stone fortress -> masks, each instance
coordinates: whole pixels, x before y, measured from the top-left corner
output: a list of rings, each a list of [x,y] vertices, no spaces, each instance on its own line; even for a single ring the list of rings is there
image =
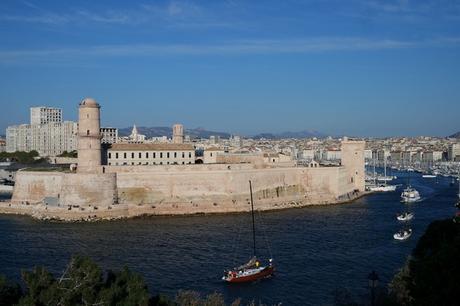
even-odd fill
[[[18,171],[12,198],[10,203],[0,203],[0,212],[5,213],[27,214],[42,219],[74,220],[111,219],[148,215],[171,215],[205,213],[221,213],[250,211],[248,181],[252,179],[255,205],[258,210],[270,210],[310,205],[339,203],[353,200],[365,193],[364,172],[364,141],[353,141],[345,138],[342,142],[342,161],[340,166],[322,166],[314,161],[307,165],[297,165],[293,162],[281,163],[264,163],[233,159],[223,162],[208,164],[189,164],[184,162],[171,164],[121,164],[109,163],[103,166],[101,155],[100,106],[94,99],[86,98],[79,105],[78,140],[78,164],[67,171],[33,171],[25,169]],[[172,146],[184,149],[183,125],[174,125]],[[131,156],[149,156],[142,144],[137,148],[135,144],[130,144]],[[163,147],[147,148],[154,150],[168,150]],[[111,155],[119,154],[112,151]]]

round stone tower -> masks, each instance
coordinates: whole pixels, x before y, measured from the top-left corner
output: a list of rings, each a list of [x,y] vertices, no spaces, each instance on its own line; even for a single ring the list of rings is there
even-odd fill
[[[173,143],[178,144],[182,144],[184,140],[183,127],[183,125],[181,124],[176,124],[174,125],[173,126]]]
[[[79,107],[78,139],[78,163],[77,172],[98,172],[101,165],[101,145],[100,122],[100,106],[93,98],[86,98],[80,102]]]

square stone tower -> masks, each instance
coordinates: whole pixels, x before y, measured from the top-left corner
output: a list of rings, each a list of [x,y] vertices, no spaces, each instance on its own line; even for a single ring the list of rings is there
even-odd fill
[[[342,165],[346,168],[348,175],[347,179],[347,183],[351,183],[354,184],[355,188],[360,191],[365,191],[365,162],[364,155],[365,145],[365,141],[357,141],[349,140],[345,136],[341,143],[342,157]]]
[[[183,125],[181,124],[174,124],[173,127],[173,135],[172,142],[176,144],[182,144],[184,141]]]
[[[101,164],[101,144],[100,121],[100,106],[93,98],[87,98],[80,102],[79,107],[78,139],[78,163],[77,172],[82,173],[93,173],[99,171]]]

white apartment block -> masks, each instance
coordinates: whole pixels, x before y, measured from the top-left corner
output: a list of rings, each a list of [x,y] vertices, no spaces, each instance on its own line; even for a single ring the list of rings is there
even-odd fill
[[[113,144],[118,142],[118,130],[117,128],[109,127],[102,127],[100,128],[101,136],[101,143],[104,144]]]
[[[38,152],[40,156],[55,156],[60,154],[65,151],[69,152],[77,149],[77,123],[69,121],[64,122],[43,124],[35,124],[33,125],[25,124],[13,126],[9,126],[6,131],[6,151],[9,152],[21,151],[28,152],[34,150]]]
[[[30,110],[30,124],[33,125],[39,125],[51,123],[58,123],[62,122],[62,109],[49,107],[39,106],[41,107],[31,107]]]
[[[195,164],[195,150],[193,146],[188,144],[175,144],[167,143],[163,144],[159,143],[141,143],[137,144],[131,143],[118,143],[112,145],[112,147],[108,149],[108,157],[107,159],[108,165],[117,166],[128,165],[126,166],[141,165],[152,165]]]

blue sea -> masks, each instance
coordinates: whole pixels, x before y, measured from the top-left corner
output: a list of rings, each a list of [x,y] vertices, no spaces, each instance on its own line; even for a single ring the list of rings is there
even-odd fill
[[[273,257],[277,271],[273,278],[250,284],[230,285],[221,281],[223,270],[245,262],[252,254],[251,218],[249,214],[209,215],[170,217],[155,217],[109,222],[71,224],[44,222],[21,216],[0,215],[0,273],[19,281],[21,270],[43,265],[57,275],[61,274],[72,255],[77,254],[89,256],[105,269],[119,269],[125,266],[144,275],[152,294],[163,293],[173,297],[179,289],[189,289],[199,291],[202,295],[217,292],[222,293],[229,302],[239,297],[246,301],[254,300],[269,304],[281,303],[285,305],[334,305],[334,291],[338,289],[347,290],[355,300],[361,301],[368,296],[368,274],[374,269],[380,277],[380,287],[384,287],[403,264],[430,222],[434,220],[452,217],[456,211],[453,205],[456,199],[457,186],[451,186],[451,178],[425,179],[416,173],[396,172],[398,178],[392,184],[401,184],[397,192],[370,195],[348,204],[309,207],[270,212],[256,213],[257,253],[262,258]],[[393,239],[393,234],[403,226],[395,217],[396,213],[406,209],[413,211],[415,216],[411,223],[413,234],[409,240],[401,242]],[[420,191],[424,201],[408,205],[400,203],[399,196],[408,175],[411,175],[411,184]]]

